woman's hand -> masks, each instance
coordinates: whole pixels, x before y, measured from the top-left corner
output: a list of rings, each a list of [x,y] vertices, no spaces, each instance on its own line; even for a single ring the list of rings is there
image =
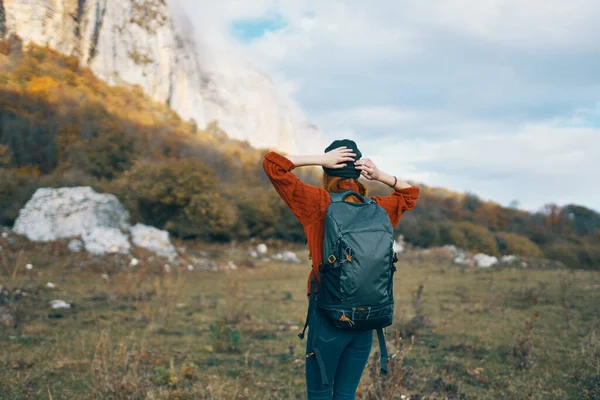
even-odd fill
[[[354,162],[356,155],[353,150],[346,147],[340,147],[326,153],[323,157],[322,164],[325,167],[332,169],[338,169],[343,168],[347,166],[346,162]]]
[[[380,181],[381,179],[381,172],[372,160],[368,158],[362,158],[355,163],[356,169],[360,170],[362,176],[369,180],[373,180]]]

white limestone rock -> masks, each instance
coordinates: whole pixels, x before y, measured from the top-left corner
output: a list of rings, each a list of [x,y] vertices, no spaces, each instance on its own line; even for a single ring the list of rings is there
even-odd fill
[[[467,267],[472,267],[476,264],[475,263],[473,259],[469,258],[463,253],[464,254],[459,254],[453,259],[453,263],[459,265]]]
[[[404,236],[403,235],[399,235],[396,241],[394,241],[393,247],[393,251],[398,254],[400,254],[404,252],[405,248]]]
[[[501,257],[500,262],[503,264],[507,264],[511,265],[516,263],[520,260],[518,256],[512,255],[508,255]]]
[[[5,26],[0,34],[17,33],[26,43],[31,42],[50,47],[79,59],[83,66],[89,66],[95,74],[112,85],[139,85],[153,100],[169,105],[184,119],[194,119],[199,128],[205,128],[214,120],[233,138],[247,141],[256,147],[270,147],[297,154],[299,138],[304,144],[324,147],[318,130],[307,121],[289,96],[278,91],[272,81],[259,71],[228,55],[223,55],[207,44],[200,45],[191,40],[195,36],[185,15],[174,15],[175,7],[170,6],[171,1],[159,0],[118,1],[96,0],[4,0]]]
[[[67,309],[71,308],[71,304],[68,303],[63,300],[56,299],[58,300],[54,300],[50,301],[50,307],[53,309]]]
[[[68,243],[67,248],[72,252],[80,252],[83,250],[84,246],[83,242],[82,241],[77,239],[73,239]]]
[[[263,243],[257,245],[256,250],[260,255],[265,255],[268,251],[267,245]]]
[[[113,194],[99,194],[90,187],[75,187],[73,188],[40,188],[21,210],[13,228],[13,232],[26,236],[29,240],[45,242],[59,239],[89,235],[94,229],[101,228],[125,229],[128,227],[129,213]]]
[[[284,251],[284,252],[274,255],[273,258],[274,260],[281,261],[288,263],[300,263],[301,261],[295,253],[290,251]]]
[[[465,254],[464,250],[454,245],[446,245],[442,248],[452,254],[454,256],[458,256],[463,255]]]
[[[132,241],[135,246],[141,247],[153,252],[160,256],[173,260],[177,257],[177,252],[175,246],[170,241],[168,232],[149,226],[141,224],[137,224],[130,228],[131,238]]]
[[[498,263],[498,259],[496,257],[487,255],[482,253],[479,253],[473,257],[473,259],[478,267],[484,268],[488,268],[493,266],[497,264]]]
[[[83,235],[83,240],[85,244],[85,249],[92,254],[101,255],[112,253],[128,254],[132,248],[127,235],[123,234],[121,230],[115,228],[99,227]]]

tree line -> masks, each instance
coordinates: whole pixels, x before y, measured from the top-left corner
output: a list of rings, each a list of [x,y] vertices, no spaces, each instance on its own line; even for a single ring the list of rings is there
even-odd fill
[[[133,219],[168,230],[177,237],[221,241],[234,239],[271,238],[300,242],[304,240],[302,228],[271,187],[262,169],[262,160],[266,151],[254,149],[246,142],[229,139],[215,122],[201,131],[193,121],[185,121],[166,106],[149,100],[139,87],[113,87],[96,78],[90,70],[80,66],[77,60],[45,47],[33,45],[24,48],[18,38],[14,36],[0,43],[0,224],[11,225],[18,216],[18,212],[38,187],[88,186],[117,195],[130,211]],[[492,255],[511,254],[558,259],[573,267],[599,268],[600,264],[600,214],[579,205],[548,205],[538,212],[532,213],[482,200],[472,194],[462,194],[422,185],[422,195],[415,209],[403,217],[397,232],[413,245],[425,248],[447,244]],[[296,171],[308,183],[319,184],[319,171],[310,169]],[[371,194],[383,194],[390,190],[376,184],[370,184]]]

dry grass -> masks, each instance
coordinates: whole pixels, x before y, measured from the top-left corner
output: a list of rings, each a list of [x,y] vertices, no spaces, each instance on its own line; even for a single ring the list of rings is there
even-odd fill
[[[173,265],[168,273],[162,260],[148,260],[149,254],[136,254],[141,264],[131,269],[128,256],[96,258],[83,254],[70,255],[62,243],[34,245],[19,239],[11,247],[0,237],[1,284],[10,294],[0,312],[16,316],[9,324],[0,324],[0,399],[304,399],[304,343],[297,339],[306,311],[305,281],[309,265],[283,265],[256,261],[254,267],[233,271],[203,272]],[[388,344],[393,359],[389,376],[380,376],[376,345],[359,389],[357,399],[400,399],[402,395],[415,399],[600,399],[600,320],[597,310],[600,299],[600,273],[588,271],[502,269],[474,270],[451,267],[441,252],[403,256],[396,278],[396,323],[389,329]],[[221,266],[246,259],[247,245],[214,246],[188,243],[189,253],[203,249]],[[75,305],[69,310],[50,310],[48,301],[59,298]],[[56,289],[45,288],[46,282],[54,282]],[[24,268],[29,262],[35,267],[30,272]]]

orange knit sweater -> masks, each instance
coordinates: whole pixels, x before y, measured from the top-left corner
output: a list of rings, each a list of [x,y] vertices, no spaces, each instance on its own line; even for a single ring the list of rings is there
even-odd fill
[[[323,256],[324,225],[326,208],[330,203],[330,198],[328,192],[321,188],[305,184],[291,172],[296,167],[289,159],[275,152],[268,152],[263,161],[263,168],[276,190],[303,226],[307,238],[309,251],[312,256],[312,269],[309,275],[307,286],[307,293],[310,293],[310,280],[314,276],[319,280],[319,270]],[[393,226],[397,225],[403,213],[414,208],[420,192],[420,187],[411,187],[396,191],[390,196],[376,196],[372,197],[388,214]],[[349,189],[359,192],[358,187],[353,181],[343,181],[340,187],[344,189]]]

